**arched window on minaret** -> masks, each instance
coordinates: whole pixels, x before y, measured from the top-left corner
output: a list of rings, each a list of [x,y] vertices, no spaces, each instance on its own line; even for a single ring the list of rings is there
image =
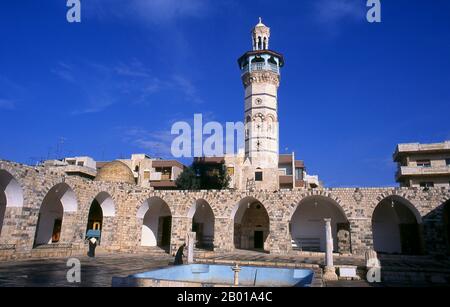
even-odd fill
[[[265,50],[269,49],[267,47],[267,37],[264,37],[263,49]]]
[[[262,39],[259,35],[258,40],[258,48],[256,49],[261,50],[262,50]]]

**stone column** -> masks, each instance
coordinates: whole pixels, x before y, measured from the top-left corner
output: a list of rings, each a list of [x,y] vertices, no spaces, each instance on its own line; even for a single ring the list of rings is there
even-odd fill
[[[193,264],[194,262],[194,249],[196,238],[196,233],[194,232],[188,232],[187,235],[186,239],[187,245],[187,263],[189,264]]]
[[[334,280],[338,280],[338,278],[336,274],[334,265],[333,260],[333,251],[334,247],[332,233],[331,223],[331,219],[325,219],[326,243],[326,252],[325,267],[324,280],[328,280],[330,281]]]

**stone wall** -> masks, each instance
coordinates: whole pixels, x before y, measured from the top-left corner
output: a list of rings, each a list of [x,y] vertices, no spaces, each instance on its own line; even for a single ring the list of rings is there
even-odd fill
[[[114,214],[103,219],[104,235],[101,247],[108,251],[136,252],[141,250],[141,241],[142,218],[138,218],[138,211],[147,199],[160,199],[169,206],[172,215],[171,250],[173,254],[185,241],[186,233],[192,229],[192,218],[189,218],[189,211],[197,200],[202,200],[209,204],[215,216],[214,230],[214,244],[216,251],[230,251],[234,250],[234,213],[242,200],[250,197],[260,202],[266,210],[270,223],[270,232],[265,242],[265,248],[273,254],[285,254],[290,252],[292,248],[289,226],[291,217],[300,204],[307,199],[317,198],[319,203],[323,201],[331,202],[340,208],[348,220],[348,227],[342,224],[340,233],[334,234],[344,252],[360,254],[373,246],[372,217],[375,209],[382,200],[390,198],[407,205],[416,215],[421,225],[422,243],[424,253],[435,254],[446,253],[448,248],[443,212],[443,206],[450,198],[450,191],[446,189],[388,188],[346,188],[270,192],[210,191],[193,192],[183,191],[155,191],[124,183],[107,183],[66,175],[62,172],[39,167],[31,167],[10,162],[0,161],[0,170],[6,171],[19,183],[22,190],[23,202],[21,206],[7,204],[0,234],[0,259],[20,258],[82,253],[86,252],[85,236],[89,211],[93,200],[102,192],[107,193],[113,200],[115,207]],[[64,212],[61,240],[60,244],[48,247],[45,252],[33,247],[39,212],[44,198],[50,190],[58,184],[65,184],[74,192],[77,203],[75,212]]]

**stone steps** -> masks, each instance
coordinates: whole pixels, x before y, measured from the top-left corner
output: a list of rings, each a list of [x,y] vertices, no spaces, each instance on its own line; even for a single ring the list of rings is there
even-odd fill
[[[168,255],[169,253],[167,250],[159,247],[140,247],[138,251],[142,253],[154,255]]]

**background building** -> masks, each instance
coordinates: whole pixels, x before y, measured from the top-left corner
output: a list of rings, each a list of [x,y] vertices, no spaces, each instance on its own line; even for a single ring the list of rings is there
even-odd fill
[[[398,163],[398,170],[396,174],[396,179],[402,187],[450,187],[450,140],[442,143],[428,144],[411,143],[409,144],[399,144],[394,155],[394,161]]]

